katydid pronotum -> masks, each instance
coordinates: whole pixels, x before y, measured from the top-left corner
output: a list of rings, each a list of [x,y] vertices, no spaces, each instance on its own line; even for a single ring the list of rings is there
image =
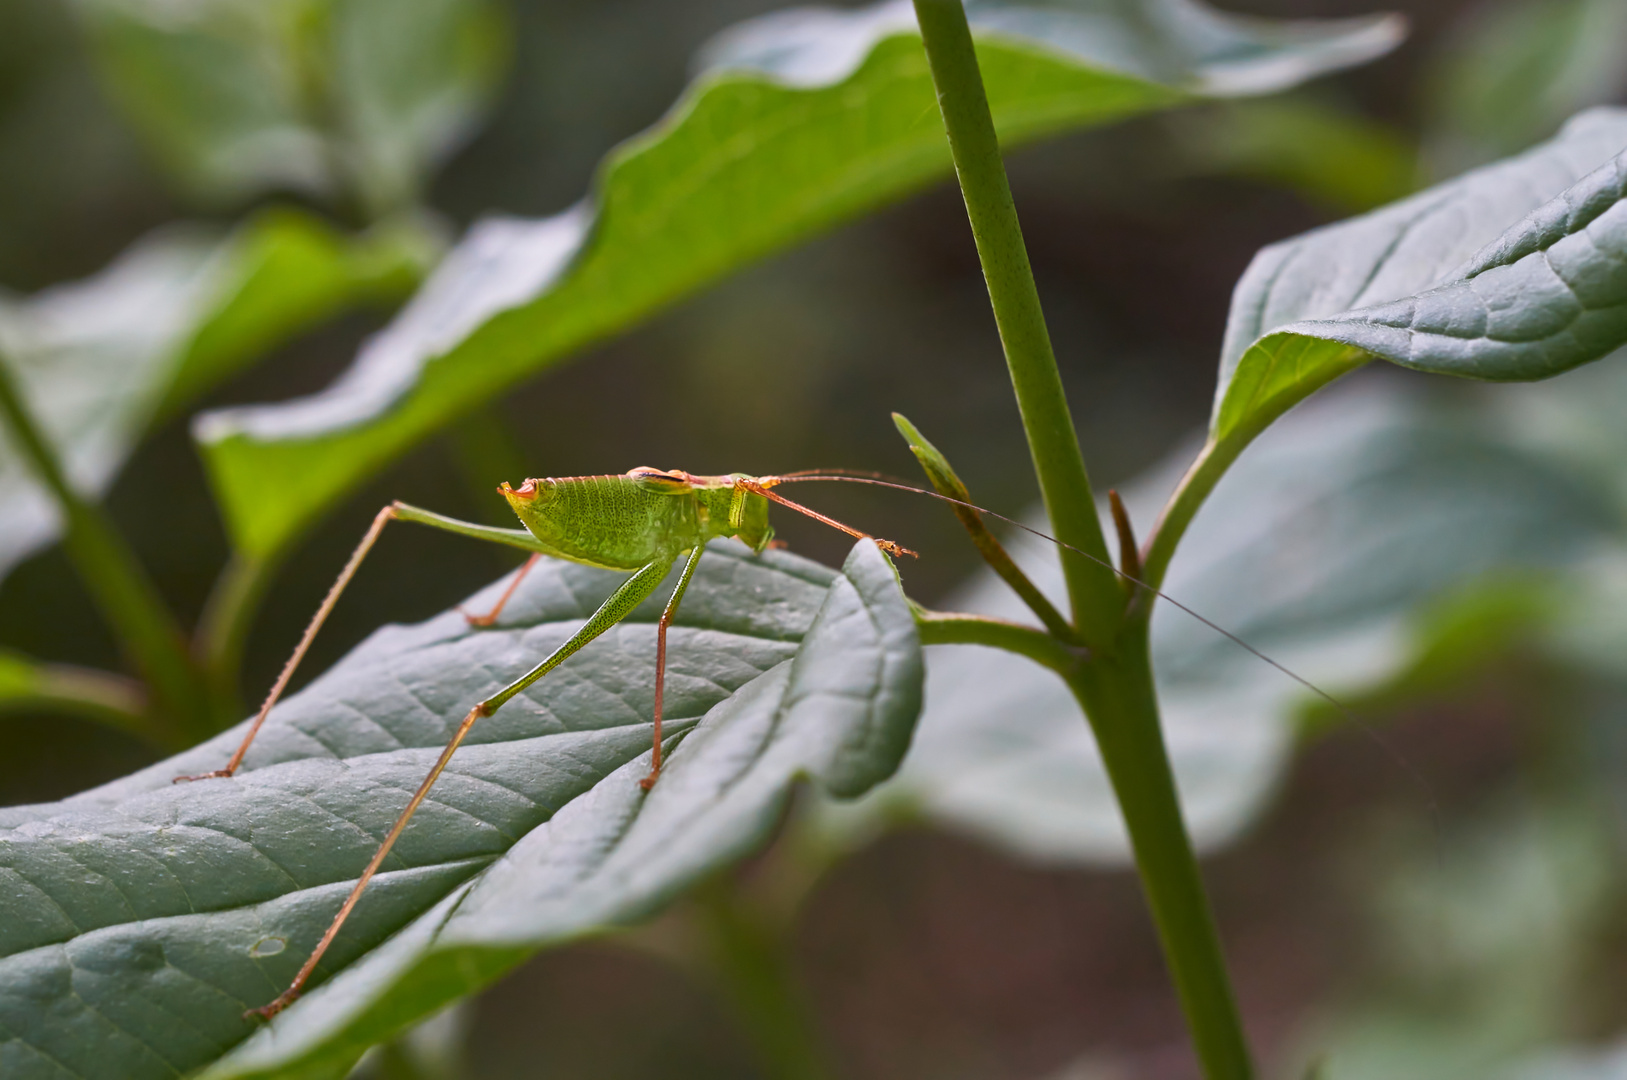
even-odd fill
[[[770,502],[786,506],[858,538],[870,539],[892,556],[916,554],[889,541],[876,539],[772,492],[785,477],[703,476],[640,467],[623,475],[528,479],[516,489],[505,482],[498,489],[526,528],[513,530],[467,523],[397,502],[382,508],[333,585],[225,768],[177,781],[232,777],[317,633],[385,526],[392,520],[412,521],[452,532],[522,548],[532,554],[488,613],[466,616],[472,626],[491,626],[537,558],[547,555],[603,569],[633,572],[569,640],[515,681],[470,709],[374,854],[322,938],[283,995],[253,1012],[269,1019],[297,997],[379,867],[477,719],[489,715],[623,619],[657,590],[678,558],[685,557],[684,567],[658,622],[651,771],[640,783],[648,791],[661,770],[663,693],[667,631],[710,539],[733,537],[760,553],[773,541],[767,513]]]

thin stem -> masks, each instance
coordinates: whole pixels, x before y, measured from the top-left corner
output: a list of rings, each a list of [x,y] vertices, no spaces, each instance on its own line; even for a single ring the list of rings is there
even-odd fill
[[[972,614],[935,612],[916,606],[914,611],[918,633],[923,645],[950,644],[969,644],[997,648],[1024,656],[1066,677],[1070,677],[1088,655],[1087,650],[1064,643],[1036,628],[1000,619]]]
[[[200,616],[194,640],[195,653],[210,682],[217,716],[225,723],[237,719],[241,712],[240,681],[242,660],[254,619],[280,560],[273,558],[254,558],[235,551],[217,578]]]
[[[182,737],[195,738],[211,733],[206,686],[187,655],[183,635],[152,582],[122,538],[97,505],[82,498],[71,486],[56,456],[21,397],[4,356],[0,358],[0,406],[18,449],[56,502],[64,520],[64,547],[90,594],[126,651],[150,686],[173,730]]]
[[[1089,719],[1126,823],[1140,876],[1197,1051],[1208,1080],[1250,1080],[1252,1067],[1215,927],[1185,825],[1161,731],[1149,651],[1148,604],[1132,603],[1141,590],[1124,590],[1113,571],[1029,265],[961,0],[913,0],[1041,490],[1057,537],[1080,551],[1061,551],[1076,628],[1090,651],[1077,650],[1065,659],[1055,651],[1061,643],[1035,629],[967,616],[916,615],[923,641],[964,640],[1017,651],[1063,674]],[[1225,466],[1209,476],[1200,460],[1194,498],[1187,520]],[[1185,520],[1171,529],[1165,545],[1171,551]],[[1161,559],[1150,571],[1161,575],[1168,555],[1158,547]]]
[[[1147,646],[1146,619],[1131,619],[1116,653],[1081,666],[1067,682],[1089,718],[1128,831],[1139,875],[1205,1076],[1212,1080],[1248,1080],[1254,1073],[1216,929],[1184,821],[1160,726],[1157,700]]]
[[[1013,201],[961,0],[915,0],[915,8],[958,176],[1041,491],[1054,531],[1061,540],[1105,561],[1109,557],[1073,421],[1067,403]],[[1087,644],[1101,644],[1109,641],[1123,614],[1124,597],[1113,573],[1082,555],[1063,549],[1061,558],[1076,626]]]
[[[63,664],[40,664],[24,660],[30,667],[27,686],[11,688],[0,701],[0,713],[45,712],[77,716],[124,732],[157,746],[171,747],[176,745],[175,734],[157,725],[149,710],[144,687],[135,680],[95,669]],[[19,658],[7,655],[8,667],[16,663]]]
[[[830,1074],[803,988],[796,977],[784,930],[750,909],[733,878],[727,875],[702,885],[695,894],[697,912],[703,920],[710,946],[709,966],[730,999],[769,1076],[777,1080],[825,1080]]]
[[[1183,534],[1219,480],[1254,439],[1291,408],[1321,388],[1367,363],[1368,354],[1351,346],[1338,357],[1320,364],[1317,368],[1270,392],[1259,391],[1242,406],[1222,405],[1213,432],[1164,507],[1148,541],[1143,563],[1142,582],[1158,589]],[[1228,390],[1228,402],[1234,394]]]
[[[973,507],[970,492],[939,450],[919,432],[909,420],[898,413],[893,413],[894,424],[904,436],[935,489],[951,502],[951,507],[985,561],[1028,606],[1052,636],[1071,644],[1080,644],[1077,633],[1045,595],[1020,568],[985,523],[981,512]]]

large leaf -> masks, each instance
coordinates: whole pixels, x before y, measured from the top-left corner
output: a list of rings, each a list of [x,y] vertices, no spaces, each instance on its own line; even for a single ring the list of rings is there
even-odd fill
[[[1579,115],[1550,143],[1361,217],[1266,248],[1258,254],[1234,292],[1210,436],[1223,457],[1230,457],[1288,408],[1330,381],[1375,358],[1426,371],[1492,380],[1535,380],[1599,359],[1627,342],[1627,110],[1601,109]]]
[[[1411,672],[1427,650],[1448,650],[1429,615],[1483,578],[1568,565],[1608,533],[1613,509],[1558,469],[1506,447],[1472,414],[1459,416],[1380,384],[1333,395],[1278,425],[1221,481],[1217,497],[1202,509],[1164,590],[1334,694],[1356,695]],[[835,809],[827,825],[863,831],[876,813],[915,812],[1033,859],[1120,863],[1130,857],[1116,800],[1078,705],[1055,675],[1011,654],[966,645],[929,648],[927,707],[915,743],[897,778],[853,810]],[[1200,848],[1212,850],[1235,838],[1260,809],[1287,763],[1304,709],[1317,702],[1304,688],[1184,613],[1160,604],[1153,626],[1153,649],[1166,737],[1190,830]],[[984,572],[950,607],[1032,620],[992,572]],[[1185,448],[1131,489],[1128,500],[1137,520],[1149,521],[1190,455]],[[1054,596],[1062,587],[1054,554],[1041,551],[1032,574]]]
[[[1312,1045],[1328,1080],[1501,1080],[1622,1075],[1560,1068],[1562,1062],[1581,1067],[1592,1055],[1535,1054],[1540,1047],[1574,1036],[1577,1009],[1620,908],[1622,879],[1615,829],[1598,811],[1601,805],[1573,789],[1558,793],[1505,792],[1470,821],[1445,832],[1429,828],[1406,850],[1368,858],[1351,879],[1370,883],[1367,901],[1374,925],[1363,950],[1365,985],[1313,1022]],[[1599,1068],[1620,1060],[1619,1052],[1597,1058]]]
[[[749,556],[736,543],[717,545],[704,557],[672,633],[665,702],[676,748],[654,790],[645,796],[658,598],[473,730],[335,943],[319,986],[246,1044],[211,1076],[340,1076],[369,1045],[489,980],[540,946],[647,916],[691,882],[766,840],[799,776],[838,798],[857,795],[892,772],[907,745],[920,702],[921,664],[914,623],[890,563],[863,541],[840,574],[784,553]],[[564,642],[623,576],[547,560],[528,577],[495,630],[472,630],[455,610],[417,626],[384,628],[273,715],[237,779],[171,786],[172,775],[219,766],[242,729],[126,779],[60,804],[0,810],[0,1071],[7,1079],[167,1077],[208,1063],[255,1032],[241,1011],[269,1000],[292,978],[370,854],[466,710]],[[491,603],[496,585],[470,604]]]
[[[193,0],[181,5],[157,0],[76,0],[116,97],[173,172],[201,195],[233,200],[277,188],[357,196],[376,211],[406,205],[416,196],[427,174],[466,133],[494,89],[503,54],[499,10],[484,0]]]
[[[906,2],[855,11],[807,10],[783,14],[730,32],[711,52],[713,63],[658,126],[615,150],[603,165],[592,203],[540,221],[495,219],[476,225],[395,324],[367,345],[349,372],[322,394],[297,402],[211,414],[196,429],[236,542],[251,552],[272,552],[297,534],[319,511],[418,440],[504,388],[596,340],[620,330],[743,264],[950,174],[950,160],[924,55]],[[1148,4],[1098,0],[1064,9],[975,8],[973,19],[995,119],[1007,144],[1180,103],[1197,95],[1265,91],[1377,55],[1395,44],[1399,26],[1385,19],[1309,24],[1234,20],[1185,0]]]
[[[418,278],[428,254],[413,233],[392,230],[349,240],[308,215],[279,211],[262,214],[223,238],[203,228],[171,228],[146,237],[93,279],[49,288],[22,300],[0,296],[0,354],[79,492],[91,497],[103,495],[150,424],[174,413],[274,345],[358,302],[398,299]],[[25,556],[52,541],[60,530],[57,508],[4,434],[0,432],[0,578]]]

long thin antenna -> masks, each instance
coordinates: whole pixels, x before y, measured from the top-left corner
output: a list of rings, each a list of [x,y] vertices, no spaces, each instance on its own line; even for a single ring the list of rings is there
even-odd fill
[[[832,481],[868,484],[927,496],[943,502],[964,507],[989,516],[1083,556],[1136,586],[1153,594],[1243,649],[1301,686],[1331,706],[1347,720],[1359,728],[1417,784],[1423,793],[1439,839],[1439,807],[1431,784],[1408,759],[1381,737],[1371,724],[1335,697],[1226,628],[1136,576],[1094,555],[998,512],[930,490],[888,478],[883,474],[841,469],[803,471],[757,478],[758,484],[813,481]]]

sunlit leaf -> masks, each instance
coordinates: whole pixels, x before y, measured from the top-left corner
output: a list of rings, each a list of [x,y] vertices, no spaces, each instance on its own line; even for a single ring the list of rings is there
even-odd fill
[[[281,341],[359,302],[393,300],[413,286],[428,256],[416,234],[393,230],[349,240],[307,215],[278,211],[262,214],[224,237],[198,227],[169,228],[143,239],[97,276],[20,298],[0,297],[0,353],[78,490],[93,498],[104,494],[151,423],[177,411]],[[0,432],[0,576],[59,534],[57,509],[4,435]]]
[[[647,796],[637,783],[648,771],[658,597],[473,730],[318,969],[322,984],[258,1033],[242,1010],[268,1002],[293,976],[386,830],[465,711],[564,642],[624,576],[546,560],[529,576],[494,630],[474,630],[456,610],[415,626],[385,627],[273,714],[238,778],[172,786],[171,776],[220,766],[242,728],[119,782],[57,804],[0,810],[0,1071],[9,1080],[63,1076],[133,1080],[191,1071],[244,1044],[209,1076],[341,1076],[367,1048],[492,979],[540,946],[649,916],[689,884],[764,843],[801,777],[833,797],[854,797],[891,773],[906,748],[920,704],[921,663],[914,623],[893,569],[870,542],[858,544],[841,574],[781,552],[752,557],[736,543],[715,545],[703,560],[670,636],[665,708],[675,746],[660,780]],[[470,603],[491,604],[497,585]]]
[[[709,53],[711,64],[659,125],[615,150],[602,166],[592,202],[545,220],[491,219],[474,227],[394,325],[376,337],[331,389],[305,400],[211,414],[197,429],[234,538],[246,551],[273,552],[302,530],[318,512],[402,451],[479,403],[570,353],[620,330],[748,262],[949,175],[950,161],[926,63],[907,2],[857,10],[803,9],[747,24],[725,35]],[[1200,95],[1262,92],[1372,57],[1394,46],[1400,31],[1395,20],[1373,19],[1316,24],[1234,19],[1184,0],[1147,5],[1101,0],[1091,4],[1034,10],[978,5],[972,15],[996,124],[1008,144],[1189,101]]]

